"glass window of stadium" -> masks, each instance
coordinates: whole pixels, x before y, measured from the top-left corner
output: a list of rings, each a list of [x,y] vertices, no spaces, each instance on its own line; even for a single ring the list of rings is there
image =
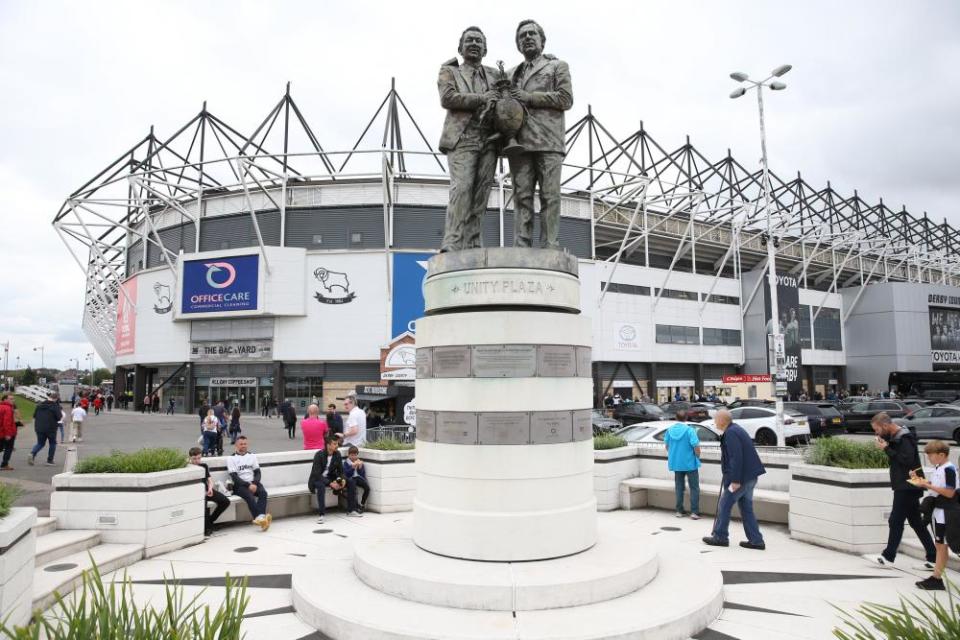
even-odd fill
[[[284,376],[284,397],[290,399],[299,414],[305,413],[307,406],[312,402],[316,401],[322,405],[323,399],[323,378],[319,376]]]
[[[273,377],[243,376],[213,376],[198,378],[195,385],[195,407],[222,401],[229,407],[239,406],[241,412],[245,414],[260,413],[263,403],[272,395]]]

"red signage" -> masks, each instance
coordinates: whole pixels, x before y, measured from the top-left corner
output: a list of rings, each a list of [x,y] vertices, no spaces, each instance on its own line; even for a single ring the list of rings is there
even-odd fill
[[[736,375],[726,375],[722,376],[722,382],[725,384],[752,383],[771,383],[771,374],[738,374]]]
[[[136,322],[137,280],[135,276],[121,285],[122,290],[117,298],[117,320],[115,328],[115,355],[126,355],[135,353]]]

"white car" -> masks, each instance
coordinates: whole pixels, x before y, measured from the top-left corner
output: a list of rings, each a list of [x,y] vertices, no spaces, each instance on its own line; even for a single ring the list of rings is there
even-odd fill
[[[758,446],[777,446],[776,427],[776,409],[757,406],[744,406],[730,410],[732,420],[746,431]],[[791,410],[784,410],[784,436],[787,444],[791,444],[810,441],[810,430],[806,416]],[[715,428],[714,419],[701,422],[703,425]]]
[[[628,444],[647,443],[656,443],[663,444],[666,432],[669,427],[676,424],[676,420],[667,420],[638,423],[624,428],[614,433],[626,440]],[[697,431],[701,446],[719,446],[721,433],[714,427],[696,423],[686,423]]]

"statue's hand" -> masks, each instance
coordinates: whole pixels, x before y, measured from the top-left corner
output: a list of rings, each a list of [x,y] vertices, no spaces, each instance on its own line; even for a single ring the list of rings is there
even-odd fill
[[[530,93],[523,90],[516,88],[510,90],[511,96],[523,104],[527,104],[531,98]]]
[[[486,104],[496,101],[499,97],[499,92],[493,90],[489,90],[482,94],[483,103]]]

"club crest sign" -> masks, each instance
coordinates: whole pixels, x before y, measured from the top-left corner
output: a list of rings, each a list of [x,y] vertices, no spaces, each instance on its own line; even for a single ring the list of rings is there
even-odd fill
[[[173,305],[170,286],[159,282],[155,282],[153,288],[156,298],[156,300],[153,308],[156,314],[164,314],[169,313],[172,309]]]
[[[255,311],[258,307],[259,255],[245,255],[185,261],[183,270],[182,314],[248,311]],[[155,307],[158,314],[162,312]]]
[[[315,292],[314,298],[323,304],[343,304],[351,302],[356,298],[356,292],[350,290],[350,283],[348,275],[343,272],[331,271],[324,267],[319,267],[314,272],[314,276],[320,284],[321,290]]]

